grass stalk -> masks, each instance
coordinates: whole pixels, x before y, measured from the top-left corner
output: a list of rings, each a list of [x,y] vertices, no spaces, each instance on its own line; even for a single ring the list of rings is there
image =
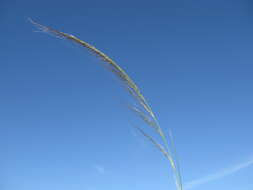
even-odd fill
[[[168,141],[165,134],[160,126],[156,117],[154,113],[141,92],[138,87],[134,82],[122,68],[114,61],[108,56],[93,46],[86,42],[81,40],[73,35],[62,32],[46,26],[40,24],[36,22],[31,19],[29,19],[30,22],[42,31],[48,33],[52,34],[57,37],[69,40],[86,48],[90,51],[96,55],[107,65],[111,72],[112,72],[122,81],[124,85],[132,96],[133,96],[137,103],[138,103],[139,107],[131,107],[131,110],[137,114],[148,126],[152,127],[155,131],[162,139],[163,145],[160,144],[155,141],[154,138],[147,134],[145,131],[138,127],[135,128],[152,143],[166,158],[169,162],[172,168],[173,173],[175,177],[176,186],[178,190],[183,190],[182,181],[178,162],[177,161],[175,149],[173,139],[171,135],[169,135]]]

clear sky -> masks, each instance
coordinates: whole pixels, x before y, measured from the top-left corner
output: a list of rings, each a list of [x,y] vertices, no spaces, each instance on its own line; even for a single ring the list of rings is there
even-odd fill
[[[130,113],[126,106],[132,101],[116,79],[101,65],[99,60],[84,49],[65,40],[61,40],[44,33],[35,32],[36,28],[26,20],[29,17],[40,23],[79,37],[95,46],[113,58],[133,78],[156,113],[162,128],[168,133],[170,129],[173,131],[184,183],[186,189],[205,190],[253,190],[253,153],[252,149],[253,119],[252,115],[253,111],[253,3],[249,0],[151,0],[95,0],[91,1],[81,0],[70,1],[48,0],[39,1],[31,0],[0,0],[0,23],[1,27],[0,46],[0,190],[160,190],[175,189],[171,170],[167,162],[156,148],[131,127],[135,123],[151,132],[135,115]]]

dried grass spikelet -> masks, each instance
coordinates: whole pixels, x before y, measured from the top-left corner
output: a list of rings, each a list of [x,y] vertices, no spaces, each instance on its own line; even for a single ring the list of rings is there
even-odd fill
[[[44,32],[52,34],[57,37],[69,40],[86,48],[97,56],[104,61],[108,67],[110,71],[114,73],[123,83],[126,88],[140,106],[139,108],[132,106],[131,109],[134,112],[149,126],[153,128],[162,139],[164,146],[156,142],[151,136],[146,133],[140,128],[136,127],[140,132],[144,136],[153,144],[157,147],[160,152],[164,155],[169,162],[172,168],[175,178],[176,186],[178,190],[183,190],[180,171],[178,164],[173,156],[175,156],[175,151],[172,136],[169,138],[172,148],[169,148],[169,144],[164,133],[159,124],[156,117],[151,108],[140,91],[138,87],[134,82],[120,66],[109,57],[105,54],[93,46],[86,42],[85,42],[74,36],[66,33],[61,32],[50,27],[45,26],[40,24],[36,22],[31,19],[28,20],[39,29]]]

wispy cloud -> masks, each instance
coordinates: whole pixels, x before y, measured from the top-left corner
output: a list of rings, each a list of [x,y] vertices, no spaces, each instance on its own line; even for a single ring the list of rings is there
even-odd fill
[[[147,139],[141,138],[139,137],[140,133],[139,135],[138,131],[131,129],[130,132],[134,139],[136,140],[140,147],[145,148],[143,147],[148,147],[148,144],[145,140]]]
[[[252,165],[253,165],[253,158],[252,158],[247,161],[239,163],[231,167],[224,169],[221,170],[216,173],[211,174],[201,178],[193,180],[187,183],[186,182],[185,189],[191,189],[200,185],[213,181],[218,180],[224,177],[237,172],[242,169],[246,168]]]
[[[99,165],[95,165],[94,167],[96,171],[100,174],[105,174],[105,168],[103,166]]]
[[[138,136],[135,130],[131,129],[130,131],[131,135],[135,138],[139,137]]]

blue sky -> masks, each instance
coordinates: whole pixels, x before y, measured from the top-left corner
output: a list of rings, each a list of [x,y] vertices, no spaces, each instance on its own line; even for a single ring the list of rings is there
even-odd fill
[[[253,190],[253,154],[252,150],[253,118],[253,63],[252,45],[253,39],[253,3],[248,0],[215,0],[211,1],[189,0],[155,0],[122,1],[116,0],[94,1],[30,1],[0,0],[1,43],[0,48],[0,153],[0,190],[108,190],[175,189],[172,174],[167,162],[156,148],[136,131],[132,127],[132,123],[142,124],[126,107],[132,101],[113,75],[102,67],[99,60],[84,49],[68,42],[39,32],[26,20],[29,17],[40,23],[79,37],[100,49],[110,56],[127,71],[141,89],[159,119],[161,126],[166,132],[173,131],[184,182],[186,189],[205,190]],[[149,131],[143,123],[143,129]]]

